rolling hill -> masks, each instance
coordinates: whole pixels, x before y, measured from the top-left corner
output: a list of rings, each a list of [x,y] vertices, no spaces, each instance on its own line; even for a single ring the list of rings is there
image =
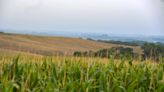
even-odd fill
[[[134,52],[138,53],[142,53],[142,51],[140,47],[138,46],[131,46],[121,45],[106,43],[93,41],[81,39],[80,38],[76,38],[58,37],[40,36],[31,35],[15,34],[4,33],[0,33],[0,49],[11,50],[9,51],[26,52],[35,54],[46,55],[70,55],[70,56],[76,51],[90,51],[88,50],[96,51],[100,49],[107,48],[118,47],[120,46],[133,48]]]

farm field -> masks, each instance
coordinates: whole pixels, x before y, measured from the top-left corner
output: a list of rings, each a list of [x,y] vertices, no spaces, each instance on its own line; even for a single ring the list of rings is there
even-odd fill
[[[30,35],[17,34],[7,33],[6,33],[0,33],[0,49],[5,50],[10,50],[10,52],[13,51],[29,53],[43,55],[50,56],[59,55],[63,56],[67,55],[72,56],[75,51],[80,51],[84,52],[85,51],[91,51],[89,50],[95,51],[106,48],[118,47],[122,46],[123,47],[128,47],[133,49],[135,53],[142,53],[142,48],[141,50],[140,46],[134,46],[122,45],[107,43],[100,42],[88,40],[86,40],[78,38],[59,37],[42,36]]]
[[[0,55],[0,91],[3,92],[164,92],[164,73],[163,75],[164,68],[164,64],[159,62],[160,63],[151,62],[147,60],[143,62],[139,61],[128,61],[112,59],[95,58],[75,57],[62,57],[58,56],[52,57],[48,57],[39,55],[25,54],[9,54],[11,55],[6,54]]]

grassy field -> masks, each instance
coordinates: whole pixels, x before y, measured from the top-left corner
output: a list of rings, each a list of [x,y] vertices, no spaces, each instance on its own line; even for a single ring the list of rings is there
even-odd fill
[[[67,55],[71,56],[76,51],[90,51],[88,50],[96,51],[102,49],[116,47],[122,46],[123,47],[129,47],[134,49],[134,52],[138,53],[142,53],[142,51],[140,47],[138,46],[130,46],[114,44],[99,42],[87,40],[85,40],[77,38],[58,37],[40,36],[28,35],[18,34],[14,34],[0,33],[0,49],[4,49],[16,51],[26,52],[35,54],[46,55],[52,56],[53,55]]]
[[[148,60],[144,62],[138,61],[128,61],[108,59],[96,58],[71,57],[47,57],[38,55],[24,54],[19,54],[21,55],[11,53],[10,55],[4,54],[0,54],[0,92],[164,92],[164,63],[153,63]]]

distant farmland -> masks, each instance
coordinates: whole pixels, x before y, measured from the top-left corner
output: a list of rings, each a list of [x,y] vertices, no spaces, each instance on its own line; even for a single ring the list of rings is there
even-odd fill
[[[74,38],[60,37],[56,37],[40,36],[28,35],[12,34],[0,33],[0,49],[2,49],[16,51],[26,52],[35,54],[46,55],[70,55],[70,56],[76,51],[88,51],[93,50],[91,51],[96,51],[100,49],[116,47],[118,47],[120,46],[133,48],[134,52],[138,53],[142,53],[142,51],[140,47],[138,46],[132,46],[120,45],[108,43],[99,42],[87,40],[82,39],[78,38]]]

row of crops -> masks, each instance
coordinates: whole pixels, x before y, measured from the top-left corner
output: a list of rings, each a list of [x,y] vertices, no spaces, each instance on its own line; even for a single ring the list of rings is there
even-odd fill
[[[21,56],[17,57],[0,57],[0,92],[164,92],[164,79],[163,75],[164,69],[164,63],[152,63],[148,61],[143,62],[137,61],[131,62],[133,61],[125,61],[109,59],[109,60],[86,58],[64,57],[57,58],[51,57],[33,57]]]

